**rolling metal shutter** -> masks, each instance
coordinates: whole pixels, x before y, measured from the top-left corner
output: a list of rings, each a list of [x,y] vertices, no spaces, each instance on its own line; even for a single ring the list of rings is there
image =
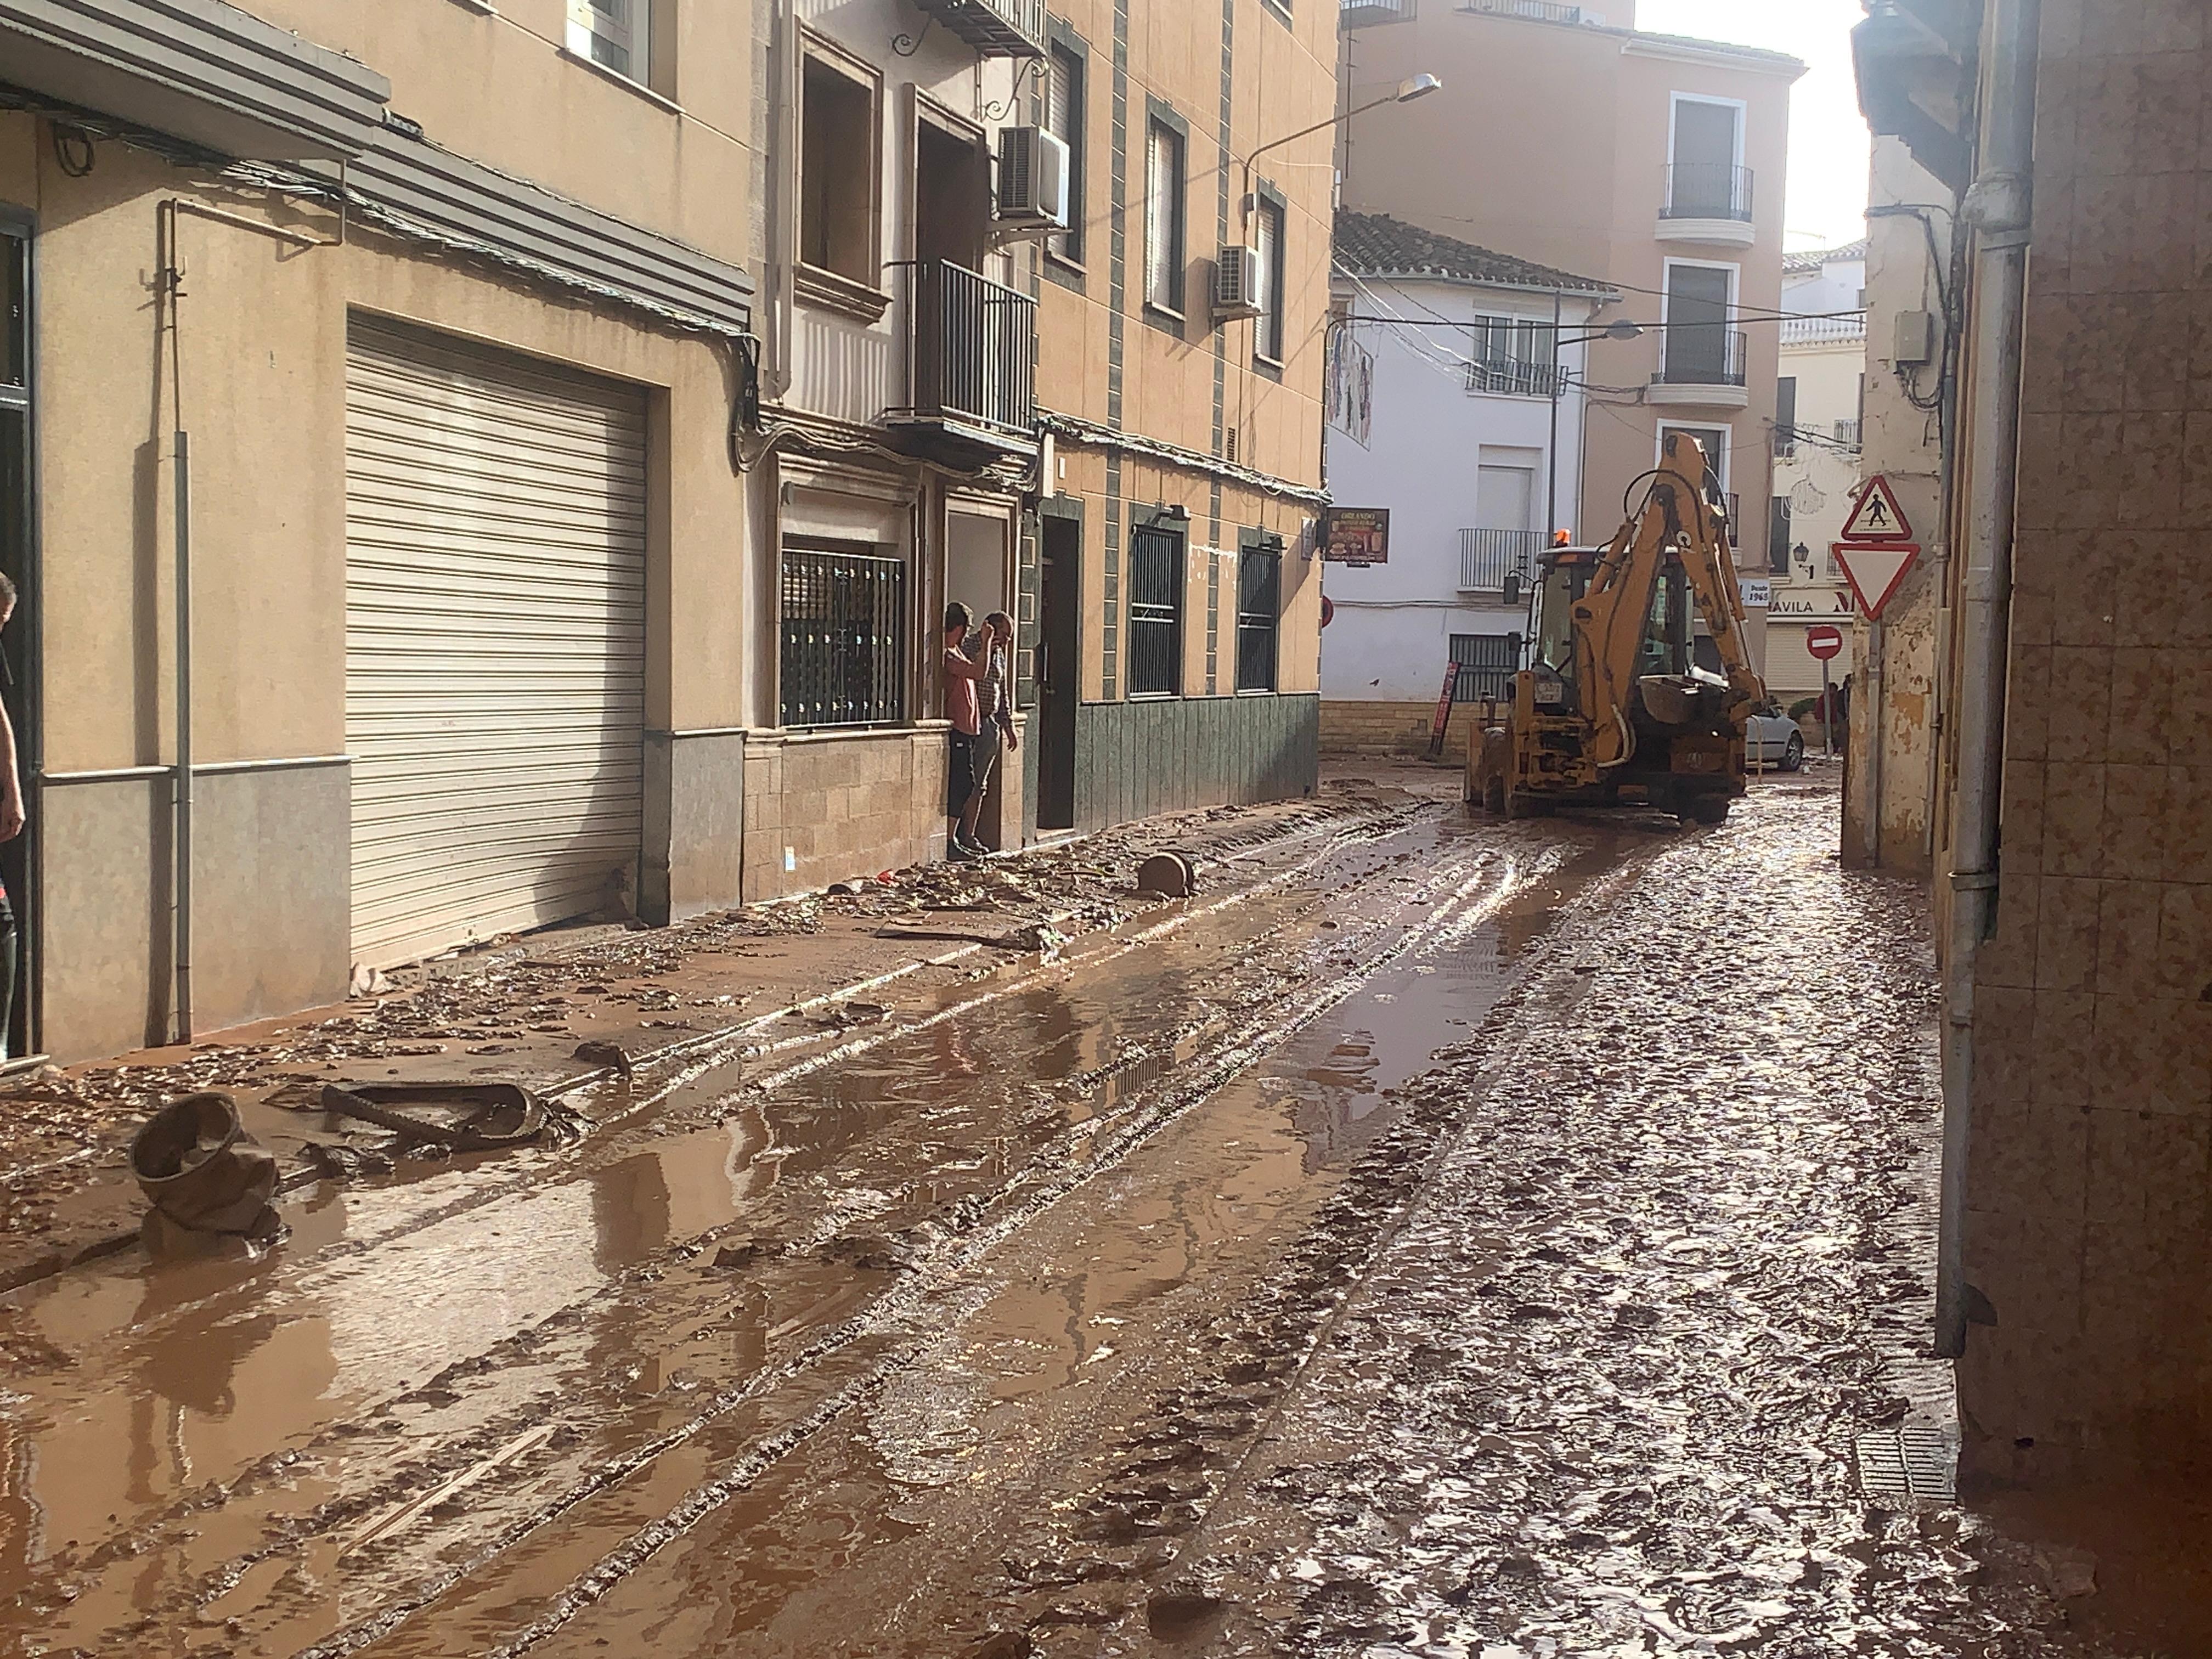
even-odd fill
[[[619,872],[634,878],[642,836],[646,484],[643,397],[623,387],[396,327],[356,320],[349,330],[346,743],[352,760],[352,936],[356,963],[392,966],[483,938],[588,914],[611,901]]]

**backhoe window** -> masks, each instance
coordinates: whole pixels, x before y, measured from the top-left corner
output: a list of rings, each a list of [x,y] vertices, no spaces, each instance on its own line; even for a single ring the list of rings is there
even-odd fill
[[[1537,637],[1536,660],[1569,679],[1573,678],[1572,605],[1583,585],[1572,567],[1556,567],[1545,579],[1540,590]]]
[[[1678,568],[1668,569],[1654,589],[1651,607],[1638,660],[1638,677],[1686,673],[1690,657],[1686,575]]]

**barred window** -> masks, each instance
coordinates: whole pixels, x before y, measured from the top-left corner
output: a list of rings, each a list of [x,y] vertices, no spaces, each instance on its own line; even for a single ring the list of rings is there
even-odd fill
[[[1237,690],[1243,692],[1276,690],[1281,555],[1270,550],[1247,549],[1239,555],[1237,617]]]
[[[1133,695],[1178,695],[1182,688],[1182,647],[1184,545],[1181,534],[1154,529],[1136,529],[1131,536],[1128,565],[1128,653],[1127,690]]]
[[[1468,702],[1487,699],[1503,700],[1511,695],[1512,680],[1521,665],[1523,637],[1518,635],[1452,635],[1449,641],[1450,659],[1460,667],[1454,693],[1455,702]]]
[[[787,549],[782,556],[781,588],[781,717],[783,726],[798,728],[897,724],[905,719],[905,565],[903,560],[858,551]]]

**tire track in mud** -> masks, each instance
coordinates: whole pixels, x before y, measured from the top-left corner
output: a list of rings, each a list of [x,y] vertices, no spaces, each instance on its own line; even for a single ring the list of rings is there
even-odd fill
[[[1302,1013],[1286,1021],[1257,1018],[1214,1035],[1206,1052],[1213,1057],[1196,1085],[1142,1098],[1091,1123],[1030,1158],[1029,1173],[1064,1163],[1073,1139],[1088,1142],[1093,1164],[1074,1181],[1036,1182],[1019,1172],[999,1192],[951,1218],[955,1228],[972,1232],[979,1251],[1091,1176],[1109,1168],[1267,1048],[1324,1011],[1412,942],[1403,936],[1392,950],[1393,917],[1437,884],[1438,872],[1411,895],[1387,895],[1400,864],[1386,860],[1332,888],[1316,884],[1316,892],[1271,920],[1262,934],[1243,944],[1244,960],[1305,925],[1320,905],[1345,903],[1346,895],[1390,896],[1387,914],[1356,938],[1340,938],[1328,945],[1327,954],[1365,961],[1297,1006]],[[240,1552],[219,1570],[191,1575],[191,1583],[173,1585],[161,1598],[161,1608],[183,1615],[207,1607],[282,1558],[300,1561],[338,1531],[354,1541],[343,1553],[387,1552],[416,1522],[390,1528],[386,1537],[367,1540],[395,1510],[420,1503],[422,1495],[453,1480],[457,1467],[482,1462],[478,1478],[487,1491],[500,1484],[542,1479],[545,1455],[575,1457],[586,1435],[571,1425],[522,1455],[509,1449],[559,1402],[554,1395],[541,1395],[516,1409],[470,1422],[463,1432],[440,1437],[434,1421],[411,1425],[409,1439],[438,1438],[437,1449],[395,1470],[389,1466],[371,1490],[334,1498],[294,1520],[271,1519],[272,1535],[263,1547]],[[459,1571],[438,1574],[447,1585],[486,1565],[521,1540],[695,1437],[707,1425],[820,1368],[863,1342],[872,1332],[895,1330],[902,1304],[891,1304],[873,1324],[848,1320],[743,1388],[723,1392],[678,1432],[658,1437],[626,1462],[594,1468],[596,1480],[501,1532],[493,1547],[469,1553]],[[273,1499],[291,1490],[319,1454],[358,1461],[360,1424],[343,1424],[314,1440],[274,1451],[220,1488],[198,1487],[181,1494],[166,1512],[150,1516],[90,1555],[67,1564],[77,1572],[95,1571],[183,1547],[207,1524],[210,1512],[268,1493]],[[1322,850],[1238,894],[1144,927],[1136,937],[1022,977],[1025,985],[1044,977],[1086,973],[1207,919],[1296,885],[1334,857],[1394,841],[1423,826],[1418,822],[1385,824],[1334,836]],[[857,1058],[913,1035],[911,1024],[876,1033],[777,1081],[785,1085],[829,1065]],[[469,1375],[484,1370],[492,1356],[481,1355],[449,1369],[410,1395],[418,1397],[465,1391]],[[1188,1032],[1167,1041],[1159,1056],[1123,1054],[1112,1069],[1166,1070],[1189,1036]],[[973,1013],[1016,994],[1016,988],[1000,984],[940,1012],[932,1022]],[[1476,869],[1466,882],[1477,885],[1496,862],[1497,845],[1461,848],[1451,870]],[[649,1289],[661,1270],[644,1267],[604,1288],[592,1301]],[[312,1652],[351,1652],[365,1640],[349,1635],[324,1642]],[[573,1305],[534,1328],[577,1324],[581,1311]],[[143,1637],[162,1620],[149,1614],[124,1628]],[[703,1330],[715,1322],[717,1310],[702,1307],[690,1311]],[[1249,1006],[1208,1017],[1217,1020],[1250,1013]],[[1433,910],[1419,927],[1432,930],[1442,916]],[[377,1620],[378,1630],[390,1629],[398,1620]],[[430,1595],[403,1598],[426,1606]]]
[[[1428,903],[1430,913],[1410,927],[1397,927],[1385,916],[1354,942],[1360,964],[1292,1000],[1250,1018],[1202,1058],[1185,1061],[1172,1086],[1145,1098],[1114,1130],[1111,1144],[1087,1164],[1009,1188],[963,1231],[947,1239],[875,1306],[812,1346],[804,1359],[716,1399],[684,1431],[687,1439],[740,1407],[805,1381],[836,1357],[874,1338],[893,1345],[869,1367],[798,1412],[784,1428],[610,1551],[552,1597],[550,1610],[490,1654],[496,1659],[516,1659],[569,1624],[671,1543],[746,1489],[777,1462],[867,1401],[930,1353],[974,1292],[972,1276],[985,1257],[1044,1212],[1121,1163],[1248,1067],[1354,994],[1380,969],[1454,929],[1466,927],[1553,867],[1558,854],[1540,855],[1533,871],[1489,848],[1469,847],[1395,907]],[[365,1622],[301,1655],[301,1659],[338,1659],[376,1643],[554,1518],[550,1514]],[[641,1460],[562,1504],[562,1515],[644,1468]],[[1053,1167],[1059,1159],[1033,1159],[1032,1171]]]

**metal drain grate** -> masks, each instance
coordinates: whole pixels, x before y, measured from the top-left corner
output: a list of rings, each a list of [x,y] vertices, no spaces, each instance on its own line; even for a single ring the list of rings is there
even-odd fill
[[[1942,1430],[1909,1427],[1861,1435],[1854,1444],[1862,1492],[1869,1498],[1911,1498],[1948,1503],[1956,1500],[1957,1446],[1953,1437]]]

